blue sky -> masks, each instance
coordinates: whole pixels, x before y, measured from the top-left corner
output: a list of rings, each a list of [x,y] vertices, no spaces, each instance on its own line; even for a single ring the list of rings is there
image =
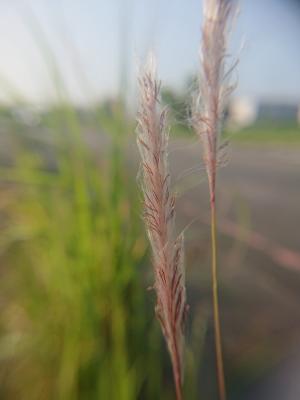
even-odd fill
[[[121,59],[126,60],[130,93],[134,93],[137,71],[149,49],[157,54],[160,76],[164,84],[181,88],[188,77],[196,72],[198,65],[198,52],[201,33],[202,0],[1,0],[0,5],[0,86],[4,81],[6,88],[8,81],[31,100],[37,102],[46,101],[55,97],[53,80],[49,75],[49,62],[40,47],[43,36],[36,27],[35,19],[43,30],[57,59],[70,95],[74,100],[83,102],[89,99],[102,98],[115,95],[119,90]],[[300,102],[300,6],[298,0],[241,0],[241,11],[232,38],[231,53],[239,54],[240,62],[238,70],[239,87],[236,94],[260,98]],[[246,42],[241,53],[239,45]],[[4,97],[4,88],[0,98]]]

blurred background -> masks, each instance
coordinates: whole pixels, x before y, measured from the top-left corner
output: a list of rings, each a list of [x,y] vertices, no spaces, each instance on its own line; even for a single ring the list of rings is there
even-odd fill
[[[10,400],[174,399],[170,363],[154,312],[155,294],[147,289],[153,282],[151,259],[141,217],[140,193],[137,182],[138,158],[135,142],[135,115],[138,101],[137,76],[149,51],[156,53],[162,86],[162,103],[170,106],[171,137],[170,152],[174,190],[177,194],[178,233],[185,227],[187,284],[190,312],[188,317],[185,392],[186,399],[217,400],[211,306],[209,204],[200,146],[189,125],[189,107],[199,68],[199,47],[201,36],[202,0],[159,0],[1,0],[0,5],[0,285],[0,398]],[[300,2],[296,0],[243,0],[231,38],[230,53],[240,60],[232,79],[239,84],[226,109],[224,137],[228,140],[218,178],[220,299],[228,398],[234,400],[298,400],[300,396],[300,240],[299,236],[300,164]]]

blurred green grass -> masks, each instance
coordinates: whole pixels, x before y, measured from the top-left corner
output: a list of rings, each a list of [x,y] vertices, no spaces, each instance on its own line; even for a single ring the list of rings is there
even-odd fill
[[[300,126],[293,122],[280,121],[276,122],[268,121],[260,121],[248,127],[237,129],[231,129],[227,128],[224,134],[224,138],[227,139],[233,143],[260,145],[282,145],[287,146],[300,145]],[[194,134],[190,128],[184,124],[177,124],[172,130],[174,137],[180,137],[193,138]]]
[[[264,144],[293,145],[300,145],[300,126],[293,122],[277,121],[279,122],[265,121],[261,121],[249,127],[240,130],[235,133],[228,133],[226,134],[229,138],[231,140],[238,143],[246,143],[262,145]]]
[[[9,134],[14,144],[15,153],[9,165],[0,168],[2,198],[0,243],[2,264],[1,273],[1,336],[0,347],[1,369],[1,397],[12,399],[112,399],[157,398],[163,393],[168,397],[162,386],[163,360],[160,356],[161,342],[153,316],[152,305],[147,304],[145,290],[146,280],[143,266],[146,247],[140,224],[139,201],[134,180],[127,172],[122,153],[122,147],[128,128],[126,121],[119,116],[113,119],[122,130],[110,131],[110,146],[101,156],[91,152],[84,139],[84,130],[75,111],[65,104],[53,113],[44,126],[48,133],[42,132],[35,136],[15,128]],[[44,139],[47,139],[47,153],[40,151]]]

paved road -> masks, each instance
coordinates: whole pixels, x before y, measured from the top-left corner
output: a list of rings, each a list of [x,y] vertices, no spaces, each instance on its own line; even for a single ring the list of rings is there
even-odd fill
[[[237,227],[244,227],[273,245],[272,249],[284,249],[281,259],[272,258],[272,254],[239,241],[236,236],[220,232],[220,271],[224,342],[228,369],[231,371],[233,388],[240,385],[240,395],[234,398],[251,400],[300,400],[299,378],[300,374],[300,356],[294,354],[300,344],[300,265],[293,264],[299,271],[291,271],[288,265],[289,249],[295,254],[300,254],[300,148],[244,146],[232,146],[228,153],[229,164],[219,170],[219,207],[220,221],[234,222]],[[187,230],[187,261],[190,301],[209,307],[209,227],[203,222],[209,214],[205,173],[202,168],[198,144],[181,140],[171,144],[171,161],[173,180],[177,181],[177,188],[182,194],[178,201],[178,217],[180,226],[185,227],[192,219],[202,216]],[[240,384],[241,378],[246,380],[244,386]],[[207,398],[215,398],[207,393]],[[195,186],[199,181],[203,182]]]
[[[230,205],[231,210],[241,204],[248,209],[251,219],[251,227],[262,234],[279,243],[300,251],[300,237],[297,233],[300,225],[300,147],[295,149],[291,148],[282,149],[278,147],[233,146],[227,151],[229,161],[226,166],[219,169],[219,205],[221,212],[230,214]],[[197,166],[201,167],[201,161],[199,155],[199,147],[197,143],[188,145],[183,141],[173,143],[172,164],[174,168],[174,177],[178,176],[191,167]],[[206,186],[204,181],[200,186],[186,193],[186,197],[194,202],[200,198],[201,207],[206,196]],[[201,178],[205,178],[204,171],[188,175],[193,184],[197,179],[197,175]]]

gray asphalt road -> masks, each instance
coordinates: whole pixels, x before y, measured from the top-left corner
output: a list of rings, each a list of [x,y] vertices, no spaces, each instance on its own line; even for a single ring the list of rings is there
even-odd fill
[[[228,162],[226,166],[219,169],[218,184],[219,221],[233,222],[238,226],[252,232],[264,242],[273,242],[271,252],[240,242],[238,231],[236,237],[221,231],[219,235],[220,253],[219,251],[220,289],[222,305],[222,321],[226,364],[232,375],[232,387],[241,386],[238,396],[233,398],[252,400],[298,400],[300,396],[299,380],[300,372],[300,357],[297,350],[300,344],[300,261],[298,270],[291,271],[288,266],[288,249],[300,255],[300,148],[266,146],[231,146],[228,152]],[[207,184],[200,156],[199,143],[193,142],[177,141],[171,145],[171,162],[174,180],[183,175],[177,186],[182,193],[178,201],[179,224],[184,228],[193,218],[202,217],[187,230],[187,264],[191,298],[192,302],[202,299],[202,303],[209,305],[209,226],[202,221],[209,215]],[[276,252],[279,247],[284,249],[281,259],[272,256],[272,252]],[[246,376],[244,387],[240,382],[243,378],[243,368]]]
[[[281,148],[277,146],[264,147],[252,146],[236,146],[232,145],[227,152],[228,164],[224,167],[219,168],[219,207],[221,215],[229,213],[233,218],[233,209],[241,205],[247,210],[251,219],[251,228],[279,243],[300,251],[300,237],[297,233],[300,223],[300,148]],[[173,143],[173,148],[171,161],[175,177],[179,176],[192,167],[201,167],[201,162],[198,143],[186,145],[184,141]],[[206,181],[184,194],[193,203],[200,202],[201,206],[206,205],[207,192]],[[203,170],[186,176],[194,185],[198,178],[205,180],[205,174]]]

